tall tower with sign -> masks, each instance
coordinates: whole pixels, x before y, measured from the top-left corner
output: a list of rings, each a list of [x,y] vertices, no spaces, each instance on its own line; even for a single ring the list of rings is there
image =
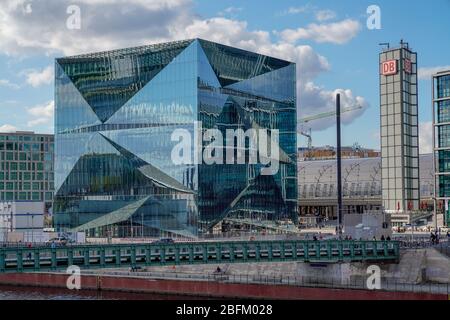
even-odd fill
[[[392,214],[392,225],[399,225],[410,223],[412,213],[419,208],[419,155],[418,126],[418,109],[417,54],[410,49],[408,44],[401,41],[399,47],[383,49],[379,56],[380,74],[380,122],[382,165],[382,191],[383,205],[386,211]]]

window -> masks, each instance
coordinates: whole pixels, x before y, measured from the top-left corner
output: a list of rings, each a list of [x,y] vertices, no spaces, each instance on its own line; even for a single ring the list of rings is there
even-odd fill
[[[41,194],[38,192],[32,192],[32,200],[41,200]]]

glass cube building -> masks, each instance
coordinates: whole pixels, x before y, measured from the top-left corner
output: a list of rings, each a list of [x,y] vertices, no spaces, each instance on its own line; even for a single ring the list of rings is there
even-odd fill
[[[54,223],[58,230],[86,231],[93,236],[110,236],[114,237],[167,235],[196,236],[199,232],[206,232],[227,218],[239,218],[265,220],[297,219],[296,112],[296,67],[294,63],[198,39],[195,39],[56,59],[55,67],[55,180]],[[202,163],[175,164],[171,156],[177,141],[172,141],[172,135],[176,129],[183,129],[195,137],[200,122],[202,130],[215,129],[225,133],[225,129],[279,129],[280,158],[278,173],[269,176],[261,175],[262,164],[209,164]],[[248,139],[243,148],[249,151]],[[202,141],[202,148],[209,144]]]

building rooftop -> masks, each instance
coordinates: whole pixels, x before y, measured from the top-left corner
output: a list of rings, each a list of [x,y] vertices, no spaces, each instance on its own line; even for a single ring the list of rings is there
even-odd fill
[[[381,157],[375,157],[373,158],[342,159],[342,179],[343,193],[344,197],[381,197]],[[298,161],[298,175],[299,199],[326,198],[336,197],[336,160],[319,160],[315,161]],[[419,168],[420,182],[420,193],[422,198],[427,198],[432,197],[434,191],[433,184],[433,179],[434,175],[433,166],[432,154],[425,154],[419,156],[420,170]]]
[[[33,131],[16,131],[12,132],[0,132],[0,135],[32,135],[49,136],[53,136],[53,134],[47,133],[36,133]]]

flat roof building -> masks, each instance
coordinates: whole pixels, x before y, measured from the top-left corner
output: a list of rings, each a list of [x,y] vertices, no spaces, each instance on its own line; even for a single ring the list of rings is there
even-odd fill
[[[437,199],[445,201],[445,219],[444,223],[448,226],[450,226],[450,211],[449,207],[450,193],[450,70],[449,70],[436,73],[432,78],[433,88],[432,92],[433,118],[433,137],[434,155],[438,157],[435,161],[436,184],[435,182]]]
[[[50,134],[38,134],[33,132],[23,131],[0,133],[0,218],[3,231],[12,231],[23,229],[31,229],[39,225],[37,221],[51,214],[54,188],[54,136]],[[28,210],[22,209],[29,215],[36,216],[36,224],[32,228],[31,223],[28,228],[23,224],[20,228],[14,222],[16,219],[15,214],[20,211],[13,210],[13,208],[29,208]],[[21,201],[23,204],[16,204]]]
[[[226,217],[241,216],[274,220],[288,218],[293,220],[297,219],[296,122],[296,65],[286,61],[199,39],[194,39],[76,56],[57,59],[55,65],[55,128],[56,132],[55,225],[58,229],[85,230],[94,235],[104,236],[169,235],[194,236],[200,231],[206,232]],[[229,141],[234,146],[235,139],[226,135],[227,129],[246,130],[279,130],[279,169],[274,175],[261,175],[261,169],[267,167],[263,162],[226,165],[218,160],[210,164],[197,160],[214,144],[216,148],[211,152],[212,158],[225,153]],[[174,162],[174,149],[185,136],[192,138],[193,145],[179,154],[192,156],[194,161]],[[251,151],[250,140],[240,145],[246,153]],[[223,145],[218,144],[218,135],[225,137]],[[213,131],[215,137],[204,138]]]

